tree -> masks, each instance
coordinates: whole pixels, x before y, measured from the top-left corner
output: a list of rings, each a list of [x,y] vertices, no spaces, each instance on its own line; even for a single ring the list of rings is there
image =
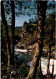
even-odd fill
[[[37,43],[35,53],[32,61],[32,65],[31,65],[29,73],[26,79],[34,79],[36,75],[38,64],[39,66],[39,61],[41,56],[43,45],[43,41],[42,43],[43,39],[43,33],[45,22],[46,12],[47,6],[47,2],[45,1],[39,1],[37,6],[38,18],[38,25],[37,30],[38,34],[37,37]],[[45,6],[45,7],[44,8],[44,6]]]
[[[13,65],[14,65],[14,37],[15,25],[15,16],[14,5],[14,1],[11,1],[11,6],[12,16],[12,20],[11,33],[11,38],[9,37],[8,28],[7,21],[5,17],[5,13],[4,8],[3,1],[1,1],[1,6],[2,10],[1,11],[2,21],[5,27],[6,39],[6,43],[8,56],[8,66]]]
[[[54,38],[53,35],[55,27],[55,1],[52,2],[51,1],[48,5],[48,7],[49,13],[48,11],[46,21],[47,31],[48,35],[49,33],[48,40],[49,41],[48,48],[49,48],[48,55],[48,59],[47,70],[47,74],[49,74],[49,69],[50,59],[50,55],[52,51],[51,50],[51,49],[53,42],[54,39],[52,38]],[[49,32],[48,30],[49,28]]]
[[[7,51],[8,55],[8,66],[10,66],[10,57],[11,53],[10,48],[10,43],[8,33],[8,27],[7,22],[5,18],[5,14],[4,10],[3,1],[1,3],[2,10],[1,11],[2,21],[5,26],[6,38]]]
[[[11,33],[11,57],[12,55],[11,60],[11,64],[14,65],[14,38],[15,26],[15,12],[14,7],[15,9],[14,2],[15,1],[11,1],[11,6],[12,16],[12,20]]]
[[[47,70],[47,74],[49,70],[50,59],[50,55],[52,51],[51,52],[51,48],[53,43],[54,38],[53,40],[53,35],[55,27],[55,14],[54,16],[52,12],[49,17],[49,22],[50,20],[49,26],[50,30],[49,28],[49,46],[48,57],[48,61]],[[50,33],[51,33],[51,34],[50,35]]]

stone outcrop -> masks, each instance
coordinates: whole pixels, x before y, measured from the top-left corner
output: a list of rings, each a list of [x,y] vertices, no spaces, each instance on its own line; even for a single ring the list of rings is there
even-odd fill
[[[32,43],[37,41],[37,27],[31,24],[29,24],[26,22],[24,22],[22,29],[21,38],[21,42],[25,44],[27,46],[32,44]]]

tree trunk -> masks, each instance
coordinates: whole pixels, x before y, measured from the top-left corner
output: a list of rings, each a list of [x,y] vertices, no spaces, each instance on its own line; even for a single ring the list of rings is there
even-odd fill
[[[8,56],[8,66],[13,65],[14,65],[14,37],[15,25],[15,16],[14,5],[14,1],[11,1],[11,5],[12,15],[12,20],[11,33],[11,38],[9,38],[8,29],[8,27],[7,22],[5,18],[5,14],[4,10],[3,1],[1,1],[1,5],[2,9],[1,11],[2,21],[5,26],[6,39],[7,50]]]
[[[51,31],[50,38],[49,47],[48,58],[47,70],[47,74],[49,74],[49,68],[50,60],[51,48],[52,44],[53,32],[53,27]]]
[[[50,74],[49,68],[50,60],[50,53],[48,51],[48,59],[47,70],[47,74]]]
[[[12,56],[11,61],[11,65],[14,65],[14,38],[15,26],[15,12],[14,7],[15,9],[14,2],[15,1],[11,1],[11,5],[12,15],[12,20],[11,33],[11,54]]]
[[[8,33],[8,27],[7,22],[5,18],[5,14],[4,10],[3,1],[1,1],[1,8],[2,10],[1,11],[2,21],[5,27],[6,40],[7,51],[8,55],[8,66],[10,66],[11,62],[11,56],[10,45],[10,41]]]
[[[37,41],[35,53],[32,61],[32,65],[31,65],[29,73],[26,79],[34,79],[36,76],[37,68],[39,65],[39,61],[41,57],[42,49],[41,51],[42,47],[41,44],[42,46],[42,39],[43,37],[42,36],[44,28],[45,23],[45,19],[47,6],[47,2],[45,1],[39,1],[38,4],[37,8],[39,9],[37,9],[38,15],[38,22],[37,33],[38,31],[37,35],[38,33],[37,37]]]

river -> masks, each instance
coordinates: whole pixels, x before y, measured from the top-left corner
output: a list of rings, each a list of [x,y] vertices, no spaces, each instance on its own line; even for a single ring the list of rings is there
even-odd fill
[[[20,49],[16,47],[18,46],[15,46],[15,54],[17,54],[19,59],[24,60],[22,59],[26,60],[27,58],[27,49]],[[43,75],[46,75],[47,73],[47,58],[43,57],[42,59],[41,57],[41,66]],[[56,60],[54,59],[50,59],[50,64],[49,69],[51,74],[52,72],[52,64],[54,61],[54,75],[56,75]],[[33,57],[33,55],[29,54],[28,55],[28,59],[29,59],[26,63],[27,66],[31,66],[32,61]],[[21,55],[18,55],[19,54]],[[31,58],[31,59],[30,60],[30,58]]]

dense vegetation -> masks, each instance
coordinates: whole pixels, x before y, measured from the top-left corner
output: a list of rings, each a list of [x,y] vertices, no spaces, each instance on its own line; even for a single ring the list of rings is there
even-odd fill
[[[35,21],[33,21],[30,19],[29,18],[29,23],[28,23],[25,21],[22,27],[15,27],[14,43],[14,45],[15,45],[20,42],[22,43],[20,44],[24,44],[27,48],[27,46],[32,45],[36,43],[37,43],[37,33],[38,35],[37,30],[38,24],[38,20],[35,19]],[[55,30],[54,32],[55,28],[55,15],[54,11],[52,12],[47,15],[45,16],[47,16],[45,20],[45,24],[43,32],[44,38],[44,42],[43,40],[44,47],[48,48],[47,47],[49,46],[50,42],[50,40],[52,40],[52,44],[50,45],[55,46]],[[2,21],[1,24],[1,33],[2,31],[1,36],[1,46],[2,44],[1,49],[2,55],[1,53],[2,59],[1,58],[2,63],[1,61],[2,69],[2,76],[7,74],[8,75],[7,69],[8,70],[7,68],[9,67],[7,66],[8,62],[7,63],[8,59],[8,57],[7,53],[8,55],[6,48],[6,38],[7,38],[5,33],[6,31],[5,32],[5,27]],[[15,66],[12,67],[11,65],[11,67],[12,69],[10,70],[15,71],[16,75],[15,73],[16,76],[15,79],[16,79],[20,77],[25,78],[28,74],[29,70],[29,66],[28,68],[24,63],[26,62],[20,62],[17,57],[16,55],[14,59],[15,61]],[[8,26],[8,34],[10,38],[11,36],[11,26],[8,25],[7,28]],[[37,77],[39,74],[39,66],[38,68]],[[35,78],[38,79],[38,77]],[[11,74],[10,71],[9,73]]]
[[[30,23],[24,22],[23,26],[22,27],[21,38],[22,38],[21,42],[23,42],[27,47],[27,45],[31,45],[37,42],[37,30],[38,22],[28,22]],[[55,28],[55,16],[54,12],[50,14],[49,14],[47,18],[46,17],[46,22],[44,28],[44,42],[43,40],[44,47],[48,47],[49,45],[51,32],[53,32],[52,41],[52,46],[56,45],[55,44],[55,30],[54,32]],[[18,32],[20,33],[19,30]],[[18,33],[17,32],[17,34],[18,34]]]
[[[24,23],[22,27],[15,27],[15,44],[21,41],[22,43],[24,43],[26,46],[31,45],[37,42],[37,22],[34,23],[32,22],[31,23],[24,22]],[[53,38],[52,38],[52,46],[54,46],[55,45],[55,32],[54,29],[56,28],[54,26],[55,19],[54,19],[55,17],[54,16],[55,16],[54,13],[50,14],[48,18],[46,18],[46,23],[44,28],[44,41],[43,42],[44,43],[44,47],[48,47],[49,44],[49,41],[50,41],[50,35],[51,33],[50,32],[52,32],[53,29]],[[2,40],[1,43],[2,43],[2,67],[3,67],[3,65],[5,65],[5,63],[4,62],[6,62],[7,63],[7,53],[6,53],[6,40],[5,39],[7,37],[5,35],[4,25],[3,24],[1,25],[2,27],[1,28],[2,35],[1,36],[2,36]],[[22,76],[24,76],[26,74],[26,71],[24,71],[22,72]],[[8,26],[9,28],[8,31],[9,31],[9,35],[10,35],[10,26]],[[24,34],[23,39],[21,40],[22,37],[21,34],[22,35],[22,33]],[[20,73],[22,71],[17,69],[17,72],[19,72]],[[15,62],[17,65],[18,63],[20,64],[19,61],[17,62],[17,59],[16,62]],[[16,41],[17,39],[18,41]],[[24,72],[24,75],[23,75]],[[52,29],[52,28],[54,28]],[[6,69],[5,70],[6,71]],[[24,68],[24,67],[23,67]],[[28,69],[29,70],[29,69]],[[28,72],[28,71],[27,71]]]

